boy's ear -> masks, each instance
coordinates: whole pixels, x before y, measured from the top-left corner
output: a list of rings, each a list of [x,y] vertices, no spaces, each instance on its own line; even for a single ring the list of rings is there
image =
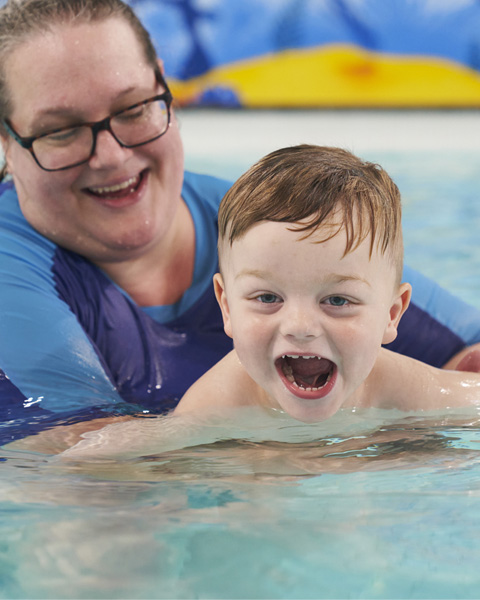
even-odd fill
[[[397,336],[397,331],[398,325],[402,317],[410,303],[412,289],[410,284],[406,283],[402,283],[398,288],[398,292],[390,309],[390,318],[384,333],[382,344],[387,344],[393,342]]]
[[[224,329],[226,334],[230,337],[232,337],[232,330],[231,325],[229,308],[227,299],[225,291],[225,287],[223,279],[221,273],[216,273],[213,278],[213,280],[215,295],[221,309],[224,325]]]

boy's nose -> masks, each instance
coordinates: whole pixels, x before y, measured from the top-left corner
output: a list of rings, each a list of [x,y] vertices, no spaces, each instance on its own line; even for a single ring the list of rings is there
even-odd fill
[[[282,334],[286,337],[309,341],[314,339],[321,335],[323,330],[319,319],[315,312],[304,307],[292,307],[288,312],[283,315],[281,329]]]

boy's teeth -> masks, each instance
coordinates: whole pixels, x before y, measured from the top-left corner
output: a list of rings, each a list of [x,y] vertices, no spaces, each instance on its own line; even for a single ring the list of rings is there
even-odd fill
[[[333,366],[332,362],[317,355],[304,355],[284,354],[281,358],[281,369],[286,379],[296,388],[308,391],[317,391],[324,387],[331,378]],[[308,363],[303,363],[305,359]]]

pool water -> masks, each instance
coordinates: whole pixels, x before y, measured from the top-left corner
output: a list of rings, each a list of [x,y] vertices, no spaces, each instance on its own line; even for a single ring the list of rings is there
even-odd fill
[[[211,424],[197,423],[178,431],[170,419],[145,419],[142,435],[136,440],[128,438],[128,428],[123,429],[124,451],[113,457],[93,456],[67,461],[48,454],[6,447],[0,450],[0,599],[52,598],[179,598],[318,598],[479,598],[480,592],[480,416],[476,412],[406,415],[389,411],[341,411],[328,422],[307,427],[281,415],[267,426],[258,413]],[[406,261],[479,307],[480,249],[479,241],[480,117],[477,113],[250,113],[215,114],[199,111],[180,116],[189,167],[234,178],[268,150],[292,143],[308,142],[342,145],[385,166],[403,191]]]
[[[160,439],[143,432],[145,457],[82,461],[60,464],[50,457],[24,452],[3,450],[1,563],[1,598],[478,598],[480,546],[480,420],[477,414],[461,419],[408,418],[382,414],[389,411],[366,411],[360,414],[344,413],[334,417],[331,429],[324,425],[310,441],[302,441],[302,426],[281,419],[276,430],[262,428],[257,420],[245,415],[243,425],[217,426],[211,443],[163,452],[158,419],[155,430]],[[286,441],[262,442],[252,440],[252,430],[260,437],[278,434]],[[241,437],[245,427],[245,439],[227,440],[229,435]]]

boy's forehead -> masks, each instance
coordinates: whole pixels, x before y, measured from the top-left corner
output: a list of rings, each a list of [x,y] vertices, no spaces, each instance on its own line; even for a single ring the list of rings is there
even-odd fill
[[[219,251],[220,259],[224,265],[227,260],[232,266],[247,262],[252,263],[261,262],[265,259],[279,258],[284,260],[294,254],[307,252],[309,254],[315,252],[314,246],[318,246],[328,236],[325,228],[314,232],[308,231],[299,231],[300,223],[294,223],[267,221],[262,221],[254,225],[230,243],[227,236],[219,245]],[[330,238],[333,231],[329,228]]]
[[[220,246],[220,268],[227,286],[244,281],[246,276],[254,276],[289,290],[294,285],[297,292],[309,290],[309,293],[317,293],[320,287],[342,282],[359,282],[371,289],[388,291],[395,286],[396,275],[390,258],[374,247],[372,254],[369,239],[362,240],[361,244],[347,253],[345,228],[336,229],[327,241],[325,231],[306,236],[304,232],[292,230],[293,223],[262,222],[249,230],[241,237],[233,241],[232,246],[227,239]]]
[[[310,223],[309,220],[290,222],[264,220],[253,224],[244,232],[233,240],[230,245],[229,238],[230,230],[227,230],[227,234],[221,244],[222,249],[226,251],[229,247],[233,248],[247,245],[253,240],[269,240],[272,244],[281,243],[286,239],[291,240],[295,240],[299,242],[320,243],[338,234],[342,229],[342,224],[340,220],[332,218],[318,226],[313,227],[309,227]]]
[[[335,254],[336,260],[342,260],[349,257],[362,255],[367,262],[387,261],[390,265],[391,259],[390,253],[384,253],[380,251],[377,244],[372,245],[370,232],[361,240],[354,241],[353,245],[348,249],[347,229],[337,220],[332,219],[313,229],[304,229],[307,222],[290,222],[262,221],[255,224],[244,233],[236,238],[230,243],[228,233],[219,244],[219,257],[223,264],[232,257],[235,263],[247,261],[261,261],[264,256],[288,257],[293,254],[303,255],[306,260],[317,260],[318,252],[323,253],[322,248],[328,243],[329,247],[335,246]]]

